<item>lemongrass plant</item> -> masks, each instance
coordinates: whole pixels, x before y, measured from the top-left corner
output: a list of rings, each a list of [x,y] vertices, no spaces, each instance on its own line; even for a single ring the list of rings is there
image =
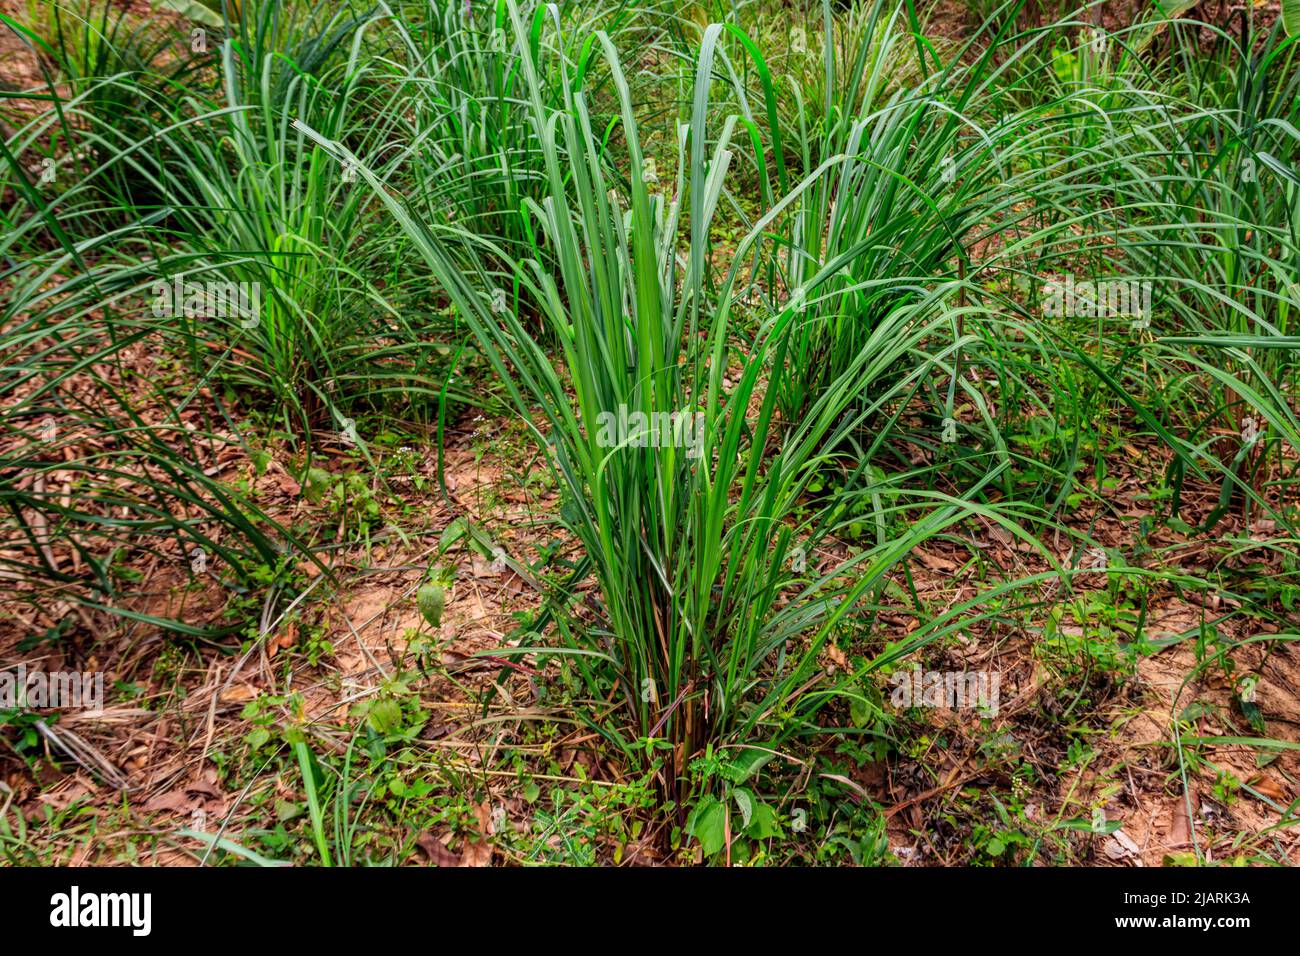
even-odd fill
[[[466,4],[452,0],[380,4],[393,38],[393,49],[385,61],[395,98],[403,102],[410,114],[408,136],[423,143],[419,150],[410,152],[403,172],[413,180],[412,191],[428,204],[425,215],[455,216],[461,228],[494,238],[507,253],[519,255],[528,248],[524,200],[537,200],[544,194],[546,179],[543,159],[529,126],[527,96],[505,9],[498,4]],[[625,39],[643,27],[644,10],[617,5],[569,2],[556,5],[555,14],[566,27],[575,26],[584,35],[597,27]],[[550,91],[559,80],[559,72],[552,69],[538,76]],[[575,50],[558,50],[554,62],[574,56]]]
[[[204,57],[219,88],[196,84],[158,89],[152,72],[87,77],[57,108],[27,119],[14,138],[9,172],[18,177],[48,137],[61,135],[94,161],[74,169],[61,166],[55,184],[19,194],[21,202],[6,214],[15,229],[2,240],[6,250],[38,244],[43,233],[112,250],[147,267],[133,270],[146,311],[151,309],[166,347],[180,349],[202,383],[231,388],[249,407],[264,410],[287,432],[301,437],[320,431],[348,434],[355,415],[423,393],[432,408],[446,389],[447,361],[434,330],[446,327],[434,304],[408,292],[401,241],[349,169],[290,130],[291,117],[306,116],[368,157],[380,155],[379,144],[408,136],[403,103],[366,46],[375,19],[344,14],[291,16],[274,0],[248,5],[226,38],[213,34]],[[255,291],[257,310],[190,309],[159,299],[159,292],[189,284]],[[131,104],[109,117],[95,107],[103,98]],[[459,401],[474,398],[451,388]],[[355,440],[365,450],[364,428]]]
[[[1300,259],[1297,223],[1300,176],[1294,161],[1300,143],[1295,42],[1276,27],[1257,45],[1248,30],[1240,42],[1223,33],[1215,59],[1221,68],[1201,79],[1154,58],[1133,38],[1149,35],[1151,23],[1108,39],[1104,98],[1089,90],[1072,92],[1055,106],[1070,123],[1066,137],[1059,126],[1034,135],[1025,145],[1039,158],[1030,188],[1037,224],[1018,241],[1018,248],[1034,248],[1037,273],[1083,272],[1078,279],[1144,286],[1149,303],[1117,315],[1089,303],[1056,323],[1079,361],[1173,451],[1168,478],[1176,514],[1187,478],[1217,483],[1220,498],[1204,522],[1213,528],[1237,500],[1284,527],[1294,527],[1294,476],[1282,451],[1300,440],[1296,415],[1284,389],[1295,381],[1295,313],[1300,297],[1295,278]],[[1175,64],[1190,62],[1183,46],[1200,43],[1197,22],[1157,22],[1171,37]]]
[[[757,165],[761,196],[774,197],[789,192],[788,153],[806,171],[834,155],[846,160],[805,188],[773,227],[781,239],[779,253],[767,258],[756,290],[774,304],[796,293],[829,260],[839,265],[816,309],[807,310],[796,325],[787,360],[801,372],[781,382],[780,408],[793,421],[848,366],[879,323],[897,309],[908,310],[938,284],[957,283],[975,272],[973,249],[982,237],[1000,232],[1008,224],[998,202],[1014,192],[1024,172],[1015,143],[1046,118],[1041,108],[1007,109],[995,82],[1010,70],[1005,39],[996,36],[981,49],[971,40],[942,59],[939,52],[915,41],[916,19],[908,4],[876,0],[853,9],[854,31],[846,33],[827,0],[823,0],[818,69],[806,69],[781,82],[756,43],[737,27],[730,28],[754,69],[773,161]],[[1037,41],[1029,38],[1015,53],[1022,56]],[[752,129],[760,124],[741,100]],[[941,417],[953,416],[950,403]],[[990,313],[977,309],[971,319]]]
[[[564,653],[596,699],[614,695],[622,719],[597,721],[596,728],[628,754],[650,737],[672,748],[660,778],[666,795],[681,796],[689,761],[707,745],[779,740],[814,727],[812,715],[843,687],[827,676],[817,656],[863,595],[918,542],[959,517],[963,505],[951,496],[934,496],[906,509],[897,487],[881,478],[869,491],[898,528],[854,556],[823,568],[818,548],[862,488],[815,501],[807,487],[838,445],[874,409],[853,407],[872,383],[887,376],[912,382],[952,356],[960,341],[931,356],[919,344],[950,324],[941,307],[951,289],[934,290],[910,310],[896,310],[865,339],[858,354],[797,421],[778,428],[776,397],[787,374],[788,332],[837,265],[809,278],[799,299],[761,316],[753,335],[735,335],[742,266],[772,220],[839,160],[832,160],[801,183],[749,232],[721,272],[711,262],[711,229],[734,152],[734,117],[711,129],[710,78],[722,52],[718,25],[704,32],[690,107],[677,131],[675,175],[663,184],[650,183],[627,80],[610,37],[597,31],[574,66],[561,64],[560,100],[550,101],[537,62],[548,23],[544,8],[527,25],[510,0],[506,8],[524,76],[533,134],[545,160],[547,195],[527,205],[538,255],[517,265],[516,288],[536,305],[562,353],[558,368],[511,307],[503,308],[487,273],[463,268],[474,246],[499,247],[467,231],[417,218],[418,204],[393,194],[379,176],[360,168],[402,227],[506,384],[520,415],[533,425],[566,494],[561,518],[586,549],[601,596],[593,619],[580,625],[559,621],[564,648],[520,647],[512,653]],[[603,131],[593,127],[585,88],[602,68],[619,94],[619,134],[626,147],[626,184],[609,178]],[[303,127],[309,137],[346,159],[356,158],[345,146]],[[554,275],[538,263],[543,244],[558,268]],[[896,393],[883,389],[878,405]]]
[[[378,392],[387,378],[410,383],[409,370],[385,367],[384,358],[426,348],[413,331],[400,335],[401,350],[376,348],[370,321],[352,341],[336,333],[344,320],[365,321],[365,314],[325,314],[344,301],[345,282],[321,294],[331,276],[348,275],[342,259],[366,262],[356,247],[361,193],[350,204],[332,159],[283,140],[274,116],[324,100],[320,82],[282,65],[266,6],[256,36],[225,43],[220,57],[233,107],[213,105],[203,64],[132,59],[111,44],[136,42],[127,28],[104,33],[96,62],[109,75],[95,76],[83,65],[66,65],[37,91],[4,91],[5,102],[34,95],[52,106],[43,112],[12,111],[13,132],[3,141],[0,188],[4,192],[0,324],[6,344],[0,497],[5,503],[3,574],[29,600],[57,608],[56,600],[89,603],[123,620],[146,620],[125,565],[147,553],[188,569],[195,548],[236,594],[280,585],[307,548],[249,500],[211,475],[213,453],[227,443],[251,448],[243,430],[234,428],[222,399],[302,410],[300,387],[326,394],[355,380]],[[274,298],[287,261],[297,269],[298,286],[287,294],[290,316],[273,301],[267,311],[190,309],[165,293],[180,283],[215,281],[220,287],[263,286]],[[297,265],[289,219],[312,231],[326,264],[314,275]],[[346,36],[335,33],[330,43],[301,35],[299,64],[320,71]],[[155,622],[193,635],[243,626],[169,618]],[[251,77],[258,106],[240,100]],[[239,396],[224,385],[253,385]],[[160,380],[139,371],[157,367]]]

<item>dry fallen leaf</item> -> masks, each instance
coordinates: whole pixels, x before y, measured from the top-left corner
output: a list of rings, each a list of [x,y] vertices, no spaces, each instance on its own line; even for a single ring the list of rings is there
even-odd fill
[[[1258,775],[1249,780],[1247,785],[1264,796],[1279,803],[1286,804],[1290,802],[1290,797],[1280,784],[1270,777],[1263,775]]]
[[[912,552],[921,562],[927,568],[938,571],[949,571],[956,570],[958,566],[956,562],[942,556],[928,552],[921,548],[915,547]]]
[[[191,815],[195,809],[201,809],[211,816],[220,816],[226,813],[226,803],[216,783],[216,771],[210,768],[204,774],[167,792],[154,795],[144,804],[144,810],[152,812],[171,812],[186,816]]]
[[[426,853],[433,865],[440,867],[455,867],[460,865],[460,858],[452,851],[437,837],[432,833],[426,831],[419,836],[416,841],[418,847]]]
[[[847,657],[843,650],[833,644],[827,644],[825,647],[825,654],[833,664],[843,670],[847,670],[849,666],[849,662]]]
[[[219,700],[223,703],[243,703],[255,699],[258,695],[257,689],[248,684],[236,684],[224,690],[220,695]]]
[[[478,825],[479,837],[477,841],[465,840],[459,865],[463,867],[483,867],[492,865],[493,847],[489,839],[492,833],[491,811],[488,802],[475,805],[474,810]]]
[[[513,598],[517,597],[525,591],[526,587],[526,583],[522,577],[512,570],[507,572],[507,574],[504,587],[507,595]]]
[[[1118,829],[1107,837],[1103,843],[1103,850],[1107,857],[1113,860],[1140,858],[1140,848],[1122,829]]]
[[[289,648],[296,642],[297,634],[297,620],[290,620],[272,637],[267,641],[268,658],[273,660],[279,650]]]

